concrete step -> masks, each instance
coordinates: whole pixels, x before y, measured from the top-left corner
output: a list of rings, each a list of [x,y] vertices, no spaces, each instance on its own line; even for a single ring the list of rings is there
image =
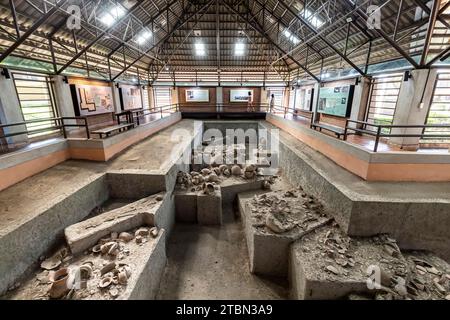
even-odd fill
[[[114,210],[106,212],[92,218],[80,222],[70,226],[64,230],[66,241],[73,255],[78,254],[91,247],[102,238],[114,232],[118,233],[144,225],[151,226],[157,226],[161,228],[168,227],[157,223],[165,218],[162,218],[171,214],[169,205],[170,199],[164,199],[169,196],[162,192],[137,201]]]

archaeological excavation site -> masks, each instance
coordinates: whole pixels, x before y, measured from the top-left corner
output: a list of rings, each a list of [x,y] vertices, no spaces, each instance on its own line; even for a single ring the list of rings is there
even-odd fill
[[[338,300],[360,300],[450,300],[450,0],[355,1],[249,0],[116,0],[0,0],[0,301],[5,302],[31,300],[64,301],[99,300],[117,304],[114,300],[203,301],[270,301],[232,309],[229,313],[271,314],[273,301]],[[220,310],[182,308],[177,314],[211,314]]]

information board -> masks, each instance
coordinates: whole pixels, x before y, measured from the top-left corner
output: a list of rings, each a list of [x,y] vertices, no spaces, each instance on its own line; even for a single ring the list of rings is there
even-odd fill
[[[346,117],[350,116],[352,100],[353,98],[354,86],[350,85],[345,86],[325,87],[320,89],[319,99],[318,112],[331,115],[342,117]]]
[[[187,89],[186,92],[186,102],[209,102],[209,90],[207,89]]]

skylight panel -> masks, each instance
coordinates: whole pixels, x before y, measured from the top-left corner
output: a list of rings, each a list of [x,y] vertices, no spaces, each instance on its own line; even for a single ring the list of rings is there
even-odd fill
[[[137,36],[135,41],[140,45],[144,44],[146,42],[151,38],[152,34],[150,30],[146,29],[142,31],[137,35]]]
[[[235,45],[234,52],[236,56],[243,56],[245,53],[245,43],[241,42],[239,42],[235,43]]]
[[[299,44],[300,43],[300,39],[296,36],[291,33],[288,29],[285,29],[283,33],[284,36],[295,45]]]
[[[204,56],[206,55],[206,51],[205,44],[200,42],[196,42],[194,46],[196,55],[199,56]]]
[[[117,5],[113,7],[107,12],[100,17],[100,21],[105,25],[109,27],[110,27],[118,20],[124,16],[126,12],[124,8],[119,5]]]

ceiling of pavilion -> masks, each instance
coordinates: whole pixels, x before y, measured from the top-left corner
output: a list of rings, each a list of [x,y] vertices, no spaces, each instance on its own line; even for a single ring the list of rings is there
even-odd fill
[[[449,0],[441,0],[437,11],[437,20],[429,47],[424,46],[430,15],[434,10],[432,1],[418,0],[249,0],[130,0],[126,1],[98,0],[0,0],[0,61],[6,66],[44,70],[49,73],[90,76],[95,78],[122,79],[138,76],[151,82],[165,74],[180,75],[184,73],[225,74],[259,74],[266,73],[284,80],[302,77],[318,80],[328,70],[351,70],[355,75],[368,73],[367,65],[401,58],[413,67],[423,67],[437,55],[445,57],[448,50],[450,19]],[[381,30],[370,29],[366,26],[368,5],[378,5],[381,21]],[[81,9],[79,25],[74,23],[74,5]],[[241,43],[243,51],[237,56],[236,43]],[[425,48],[428,53],[424,61],[420,58]]]

